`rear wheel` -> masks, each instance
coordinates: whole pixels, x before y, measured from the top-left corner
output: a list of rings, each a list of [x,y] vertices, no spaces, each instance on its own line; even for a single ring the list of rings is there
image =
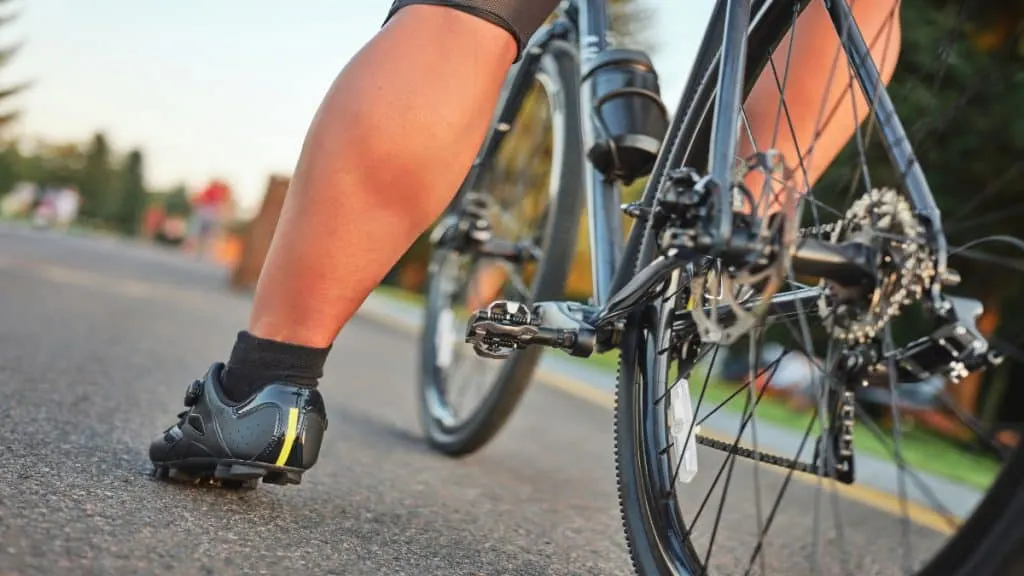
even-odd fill
[[[534,257],[518,264],[482,253],[481,242],[472,241],[456,248],[437,247],[430,263],[424,329],[421,339],[419,394],[421,419],[430,446],[453,457],[468,454],[485,445],[503,426],[529,384],[542,352],[539,347],[518,351],[506,360],[478,359],[471,345],[465,343],[465,331],[470,314],[498,299],[527,303],[561,297],[574,253],[582,200],[581,135],[577,97],[579,84],[575,50],[566,43],[552,42],[536,64],[536,71],[524,98],[507,100],[519,109],[504,117],[513,119],[494,128],[504,135],[494,152],[482,160],[478,179],[467,183],[449,215],[449,224],[468,219],[467,227],[481,226],[505,245],[517,245]]]
[[[703,341],[698,325],[681,319],[692,302],[709,307],[723,292],[696,291],[692,279],[709,278],[702,267],[679,272],[662,288],[661,297],[632,316],[623,335],[615,417],[616,462],[621,509],[631,558],[639,574],[1023,574],[1024,452],[999,442],[992,428],[968,414],[953,396],[959,389],[940,380],[896,381],[897,366],[886,362],[887,376],[851,393],[855,481],[853,487],[837,480],[835,451],[827,444],[816,454],[816,437],[845,420],[840,409],[847,405],[836,364],[860,330],[877,338],[885,355],[897,349],[896,342],[923,335],[915,310],[899,304],[914,285],[890,284],[874,294],[868,311],[844,309],[832,295],[787,317],[760,318],[739,342],[727,347]],[[878,127],[866,122],[836,164],[850,168],[829,171],[814,189],[802,189],[804,235],[829,239],[841,234],[861,234],[909,270],[925,260],[912,249],[917,243],[913,222],[876,216],[904,213],[898,195],[880,191],[885,183],[902,192],[901,172],[885,166]],[[947,227],[954,254],[951,263],[966,274],[961,290],[980,298],[988,287],[970,278],[995,278],[1008,283],[1023,268],[1016,257],[980,252],[971,241],[998,224],[1006,205],[991,201],[1000,180],[1012,179],[1019,164],[989,175],[988,199],[935,194],[941,209],[956,216]],[[692,81],[678,113],[687,115],[667,141],[677,153],[669,167],[706,165],[711,92]],[[747,87],[795,23],[794,2],[754,2]],[[955,139],[927,118],[909,130],[925,171],[946,167],[927,153]],[[719,3],[695,70],[695,78],[714,78],[723,11]],[[923,430],[934,424],[937,414],[957,423],[948,426],[972,439],[972,450]],[[807,288],[789,269],[782,292]],[[654,252],[650,233],[637,265],[646,266]],[[769,68],[785,87],[787,64],[778,61]],[[956,118],[955,110],[925,110],[931,118]],[[935,84],[966,81],[935,70]],[[786,131],[790,111],[779,109],[779,126]],[[654,189],[665,183],[665,172],[652,175]],[[894,94],[898,106],[923,104]],[[899,316],[877,316],[889,303]],[[751,141],[753,150],[763,152],[772,146]],[[966,83],[992,82],[979,73]],[[959,217],[965,208],[972,212],[970,220]],[[954,57],[969,57],[954,45]],[[840,52],[838,71],[847,72]],[[976,213],[990,204],[989,216]],[[965,85],[962,94],[977,93]]]

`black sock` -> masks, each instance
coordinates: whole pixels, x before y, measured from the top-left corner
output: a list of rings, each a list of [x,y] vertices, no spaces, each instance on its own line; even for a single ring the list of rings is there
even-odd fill
[[[323,374],[323,368],[331,347],[316,348],[260,338],[253,335],[246,331],[241,331],[238,335],[226,367],[222,374],[222,387],[226,396],[234,402],[244,401],[272,383],[281,382],[303,387],[315,388]]]

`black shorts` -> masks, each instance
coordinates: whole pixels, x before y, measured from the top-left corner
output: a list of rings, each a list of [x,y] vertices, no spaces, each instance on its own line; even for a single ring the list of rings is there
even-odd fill
[[[526,44],[534,33],[558,5],[559,0],[396,0],[388,15],[388,19],[403,7],[416,4],[442,6],[453,8],[481,18],[499,26],[509,32],[516,39],[518,52],[521,53]]]

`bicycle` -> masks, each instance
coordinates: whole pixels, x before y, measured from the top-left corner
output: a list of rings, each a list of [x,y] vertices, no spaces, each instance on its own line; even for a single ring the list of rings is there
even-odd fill
[[[725,453],[710,490],[726,475],[722,506],[738,458],[751,461],[755,482],[764,465],[783,470],[782,489],[766,517],[757,487],[756,541],[744,571],[767,571],[765,539],[789,482],[797,472],[833,486],[854,483],[855,424],[861,420],[874,437],[879,433],[856,400],[857,389],[868,382],[887,381],[894,424],[892,450],[897,461],[901,497],[908,494],[896,382],[938,374],[955,382],[1003,360],[976,327],[980,303],[943,292],[958,283],[938,208],[878,70],[844,0],[825,2],[856,83],[872,106],[878,136],[902,182],[892,189],[871,187],[862,173],[849,189],[867,188],[836,221],[822,224],[812,189],[798,196],[784,185],[779,193],[792,209],[767,219],[736,209],[737,202],[758,203],[742,178],[758,169],[767,181],[791,181],[794,170],[770,148],[737,160],[744,99],[763,69],[783,75],[769,59],[809,1],[762,0],[717,1],[675,116],[669,119],[653,65],[646,53],[609,46],[607,5],[602,0],[568,0],[530,42],[505,84],[489,133],[459,193],[433,233],[420,369],[420,414],[429,445],[448,456],[462,456],[480,449],[501,429],[525,391],[545,347],[582,357],[617,349],[620,355],[615,414],[615,452],[620,505],[630,558],[640,574],[707,574],[722,513],[719,509],[705,554],[698,551],[696,522],[711,498],[711,490],[688,521],[679,495],[698,472],[696,444]],[[781,328],[806,345],[826,337],[830,344],[824,361],[815,364],[826,379],[815,390],[815,409],[793,458],[759,450],[755,414],[766,388],[753,392],[752,381],[779,366],[751,367],[749,380],[725,400],[746,397],[737,435],[723,439],[703,434],[700,426],[725,403],[700,416],[713,364],[720,348],[748,339],[752,359],[760,348],[754,339]],[[983,574],[1004,568],[1024,535],[1024,527],[1012,521],[1024,511],[1024,453],[1009,454],[1002,472],[966,523],[942,510],[952,536],[919,574]],[[455,328],[459,315],[467,323],[464,342],[498,369],[478,404],[463,419],[453,403]],[[593,297],[590,303],[560,301],[572,259],[583,198],[587,199]],[[897,348],[890,323],[912,304],[920,304],[936,328]],[[503,203],[531,216],[541,225],[514,239],[502,239],[501,229],[511,227]],[[515,127],[535,128],[538,115],[551,121],[549,141],[508,138]],[[620,186],[648,177],[640,200],[620,206]],[[531,169],[503,167],[505,145],[529,155]],[[529,176],[541,184],[510,187],[491,182],[499,175]],[[916,534],[905,518],[899,536],[905,557]],[[547,184],[534,173],[541,153],[552,158]],[[687,378],[706,371],[694,408]],[[624,243],[620,210],[635,221]],[[817,568],[822,540],[816,535],[812,562]],[[518,292],[518,298],[493,301],[499,293]],[[814,528],[820,528],[820,507],[814,504]],[[903,557],[903,570],[914,570],[914,559]],[[855,562],[844,548],[844,564]],[[754,448],[740,442],[752,435]]]

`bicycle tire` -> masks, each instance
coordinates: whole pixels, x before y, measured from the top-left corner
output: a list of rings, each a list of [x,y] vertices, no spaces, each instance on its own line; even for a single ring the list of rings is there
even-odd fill
[[[561,298],[574,254],[583,200],[582,132],[580,126],[578,57],[574,46],[562,41],[553,41],[546,45],[535,73],[542,81],[554,124],[558,122],[555,132],[561,136],[561,157],[552,159],[552,174],[558,174],[553,191],[543,248],[532,290],[533,300],[548,300]],[[437,318],[444,304],[440,300],[441,280],[439,262],[447,256],[438,250],[432,259],[428,281],[427,299],[420,349],[419,401],[421,422],[428,444],[437,451],[452,457],[464,456],[480,449],[500,431],[517,406],[531,380],[542,353],[539,347],[519,351],[504,362],[495,382],[478,407],[463,423],[449,429],[433,412],[431,405],[439,391],[434,334],[437,328]],[[473,189],[471,181],[464,189]]]
[[[647,460],[654,457],[644,436],[651,432],[646,419],[647,402],[643,389],[656,369],[652,361],[658,347],[657,332],[663,319],[658,306],[653,304],[633,313],[628,319],[620,345],[620,356],[614,413],[614,444],[619,503],[629,556],[636,573],[643,575],[703,574],[707,572],[689,539],[661,525],[659,505],[667,505],[651,484],[663,482],[647,468]],[[924,565],[918,576],[1014,575],[1024,573],[1024,525],[1019,520],[1024,511],[1024,450],[1018,448],[1008,459],[1001,472],[973,513],[932,559]],[[707,160],[710,106],[717,69],[725,0],[718,0],[683,95],[677,118],[664,141],[672,147],[663,152],[668,160],[657,164],[648,190],[657,190],[669,169],[682,165],[699,166]],[[808,1],[772,2],[750,33],[745,88],[745,94],[788,29],[777,25],[789,21],[795,7],[802,9]],[[633,255],[637,271],[652,261],[654,236],[648,221],[642,242]],[[752,14],[758,13],[768,2],[753,2]],[[681,517],[677,517],[677,527],[683,526]]]

